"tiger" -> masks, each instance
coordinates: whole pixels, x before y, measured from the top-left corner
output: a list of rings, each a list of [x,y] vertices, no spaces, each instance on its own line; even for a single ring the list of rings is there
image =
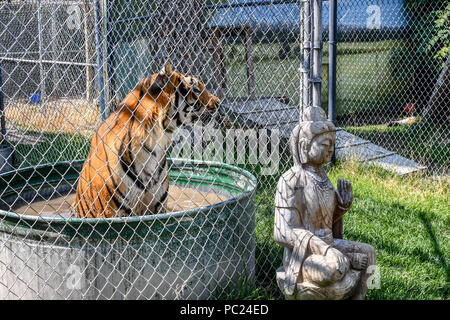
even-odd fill
[[[71,207],[74,215],[79,218],[106,218],[153,214],[165,212],[168,196],[169,180],[166,153],[171,143],[174,131],[182,125],[193,125],[204,114],[214,115],[220,103],[219,98],[210,93],[199,79],[191,75],[185,75],[174,71],[171,63],[167,62],[159,73],[144,77],[97,129],[92,136],[90,152],[84,163],[77,183],[75,200]]]

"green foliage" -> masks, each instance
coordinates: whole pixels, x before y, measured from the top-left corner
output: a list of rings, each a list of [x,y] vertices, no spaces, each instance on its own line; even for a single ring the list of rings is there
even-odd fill
[[[335,184],[338,178],[346,178],[352,182],[355,198],[352,208],[344,217],[344,239],[365,242],[373,245],[377,253],[377,264],[380,268],[381,288],[368,291],[367,299],[450,299],[450,293],[450,244],[448,240],[450,225],[450,215],[448,211],[450,204],[450,191],[448,178],[436,179],[415,175],[399,176],[375,167],[369,168],[357,163],[343,162],[331,170],[329,174],[331,181]]]
[[[351,209],[344,217],[344,239],[368,243],[375,247],[377,254],[377,264],[381,275],[380,288],[369,290],[366,299],[394,300],[403,299],[450,299],[450,243],[448,239],[450,227],[450,215],[448,211],[450,204],[450,191],[448,178],[438,180],[419,175],[399,176],[376,167],[367,167],[355,162],[340,162],[328,171],[330,179],[335,186],[338,178],[346,178],[352,182],[355,199]],[[275,183],[259,185],[257,200],[257,230],[256,234],[257,254],[257,282],[250,281],[246,278],[239,282],[238,287],[221,292],[219,299],[284,299],[275,283],[275,269],[281,265],[282,248],[273,241],[273,222]]]
[[[431,39],[427,48],[430,51],[435,52],[434,57],[437,61],[441,61],[441,67],[443,67],[444,62],[450,54],[450,1],[444,10],[440,10],[436,12],[437,17],[434,22],[434,26],[433,35]]]
[[[40,136],[40,141],[35,144],[25,144],[19,143],[15,145],[14,161],[16,166],[20,166],[20,168],[55,163],[61,161],[71,161],[77,159],[85,159],[89,153],[90,145],[90,139],[80,134],[49,133],[49,132],[41,134],[38,132],[28,131],[27,134]]]
[[[412,62],[418,65],[425,63],[432,65],[432,69],[434,69],[438,72],[442,66],[442,54],[448,54],[449,41],[448,14],[450,7],[447,0],[407,0],[404,5],[412,18],[411,33],[411,37],[415,46],[415,54],[423,59],[416,59]],[[441,48],[441,42],[443,45]]]

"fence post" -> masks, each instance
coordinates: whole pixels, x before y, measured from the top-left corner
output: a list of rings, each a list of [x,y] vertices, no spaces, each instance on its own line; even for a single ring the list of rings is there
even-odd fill
[[[336,67],[337,53],[336,49],[337,43],[337,0],[329,0],[329,71],[328,78],[329,76],[328,84],[329,82],[328,95],[328,119],[336,125]],[[336,238],[342,239],[343,235],[343,219],[342,217],[333,224],[333,236]],[[332,164],[336,164],[336,153],[335,148],[334,150],[331,162]]]
[[[106,71],[105,74],[105,83],[106,81],[105,91],[107,103],[108,107],[112,104],[118,103],[116,95],[117,90],[116,86],[114,52],[113,48],[115,40],[115,34],[114,25],[111,20],[111,8],[114,2],[112,0],[111,4],[108,0],[102,0],[103,31],[102,29],[103,35],[104,55]],[[109,107],[108,112],[109,114]]]
[[[0,65],[0,119],[1,119],[0,123],[1,127],[0,142],[0,173],[6,172],[12,170],[13,170],[13,157],[14,155],[12,147],[7,143],[6,138],[6,127],[5,114],[4,101],[3,88],[2,73],[1,62]]]
[[[85,56],[85,60],[86,64],[92,64],[91,58],[93,55],[93,50],[90,39],[89,28],[89,22],[88,18],[89,14],[89,2],[85,1],[83,5],[83,11],[84,17],[83,21],[84,27],[84,34]],[[95,95],[93,88],[92,80],[94,77],[94,71],[92,66],[86,65],[85,71],[86,75],[86,100],[91,103]]]
[[[312,0],[313,4],[312,7],[313,29],[312,39],[313,37],[312,46],[313,53],[312,56],[312,76],[310,80],[312,83],[312,105],[316,107],[321,107],[321,90],[322,64],[321,66],[322,59],[321,55],[322,43],[322,0]]]
[[[336,73],[337,53],[336,49],[337,43],[337,0],[329,0],[329,72],[328,77],[329,75],[328,104],[328,119],[336,125]]]
[[[43,1],[39,0],[38,9],[38,13],[37,17],[38,21],[38,33],[39,55],[40,77],[40,86],[39,84],[40,92],[40,102],[45,104],[45,94],[46,96],[45,79],[43,61],[43,41],[42,36],[43,38],[42,21],[42,2]],[[43,110],[48,111],[46,107],[45,109]]]
[[[223,52],[224,40],[221,30],[219,28],[215,28],[212,33],[213,55],[214,64],[215,68],[214,70],[217,84],[217,89],[216,94],[222,101],[226,96],[226,74],[225,61],[225,57]]]
[[[106,119],[106,106],[105,87],[103,61],[102,30],[101,7],[100,0],[96,0],[94,9],[95,17],[96,42],[97,60],[97,71],[99,90],[99,105],[101,117],[102,121]]]
[[[336,76],[337,68],[336,69],[337,60],[337,0],[329,0],[329,58],[328,87],[328,119],[336,125],[336,103]],[[332,164],[336,164],[336,151],[334,150],[331,162]]]
[[[5,115],[4,100],[3,89],[2,72],[1,63],[0,66],[0,115],[1,135],[1,143],[0,145],[4,145],[6,142],[6,124]]]
[[[311,25],[310,14],[311,16],[310,0],[306,0],[303,4],[303,38],[301,44],[302,46],[303,62],[301,70],[303,77],[302,81],[303,85],[302,94],[303,101],[302,106],[302,111],[311,105],[310,74],[310,62],[311,40]],[[303,112],[301,118],[302,116],[301,122],[303,119]]]
[[[255,89],[254,68],[252,54],[252,28],[250,27],[246,27],[244,31],[245,35],[245,44],[246,60],[247,82],[249,98],[251,99],[255,99]]]

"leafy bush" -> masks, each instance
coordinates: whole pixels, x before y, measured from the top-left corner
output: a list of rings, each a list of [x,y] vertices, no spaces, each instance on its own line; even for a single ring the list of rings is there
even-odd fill
[[[445,9],[436,11],[437,18],[434,22],[434,30],[432,38],[430,40],[427,50],[435,53],[433,57],[435,59],[440,63],[439,67],[442,68],[444,63],[446,59],[450,54],[450,1]]]

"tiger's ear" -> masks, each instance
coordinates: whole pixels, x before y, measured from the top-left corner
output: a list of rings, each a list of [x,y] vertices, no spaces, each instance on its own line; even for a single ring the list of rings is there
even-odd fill
[[[169,77],[171,77],[173,73],[173,67],[171,62],[169,61],[167,61],[164,66],[160,73],[160,74],[165,75]]]
[[[135,109],[143,95],[144,83],[144,82],[146,78],[143,78],[137,85],[133,91],[129,92],[122,102],[119,104],[119,108],[121,108],[125,106],[129,109],[131,110]]]
[[[160,73],[158,74],[156,74],[156,76],[150,86],[148,91],[152,96],[156,96],[162,92],[164,87],[166,86],[170,78],[164,74]]]
[[[165,87],[169,84],[173,71],[172,62],[168,61],[159,73],[157,73],[151,84],[149,88],[149,91],[151,95],[155,96],[161,93]]]

